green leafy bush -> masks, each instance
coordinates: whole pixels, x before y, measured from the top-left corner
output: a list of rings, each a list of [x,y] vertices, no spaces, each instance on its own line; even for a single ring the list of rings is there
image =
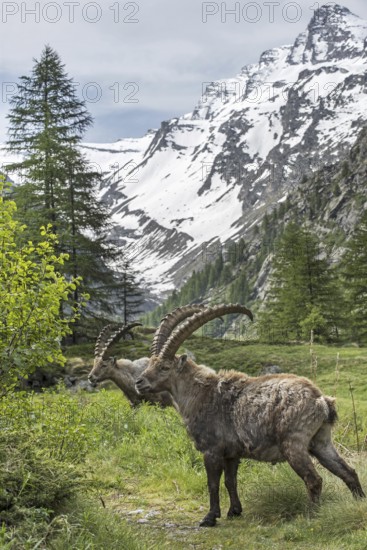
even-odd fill
[[[41,228],[42,241],[36,244],[31,241],[25,241],[23,235],[26,227],[13,218],[17,208],[14,202],[4,197],[4,180],[0,176],[0,357],[1,363],[0,380],[3,390],[14,384],[20,376],[26,377],[38,367],[42,367],[52,363],[63,364],[65,360],[62,354],[60,344],[62,338],[70,332],[69,324],[78,317],[78,311],[74,308],[69,308],[70,314],[68,318],[60,316],[61,306],[75,290],[80,281],[79,279],[67,280],[65,276],[58,272],[69,256],[55,253],[57,239],[48,226]]]

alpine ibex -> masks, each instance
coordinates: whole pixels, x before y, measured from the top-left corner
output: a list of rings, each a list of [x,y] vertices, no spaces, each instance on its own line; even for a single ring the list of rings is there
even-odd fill
[[[230,499],[228,517],[241,515],[242,508],[237,491],[237,471],[241,457],[274,463],[286,461],[303,480],[313,503],[318,502],[322,487],[322,479],[317,473],[310,456],[314,456],[329,471],[343,480],[355,497],[365,496],[356,473],[338,454],[331,440],[331,428],[337,417],[333,398],[326,396],[308,379],[290,374],[280,374],[251,377],[233,370],[222,370],[217,373],[211,372],[197,365],[185,355],[175,356],[180,346],[194,331],[216,317],[231,313],[242,313],[253,319],[252,313],[243,305],[221,305],[208,308],[190,317],[170,335],[164,343],[162,339],[157,342],[148,366],[136,383],[136,388],[140,393],[162,391],[170,392],[196,446],[204,455],[210,499],[210,510],[201,522],[200,526],[214,526],[220,514],[219,487],[221,476],[224,470],[225,483]]]
[[[158,403],[162,406],[169,406],[173,404],[171,396],[168,392],[160,392],[143,396],[138,393],[135,388],[135,384],[137,379],[148,365],[149,359],[146,357],[133,361],[126,359],[117,359],[114,357],[107,357],[107,353],[109,349],[117,340],[130,333],[133,328],[137,326],[141,326],[141,323],[133,323],[126,326],[116,327],[112,325],[108,325],[102,329],[97,339],[95,349],[95,355],[93,367],[88,377],[89,382],[94,386],[105,380],[112,380],[121,390],[130,402],[132,406],[136,406],[145,401],[154,403]]]
[[[88,377],[90,383],[95,386],[100,382],[107,380],[112,380],[122,391],[133,406],[137,406],[143,401],[147,401],[153,403],[157,403],[164,407],[174,405],[171,395],[167,391],[156,393],[148,393],[143,396],[137,392],[135,385],[136,381],[148,365],[149,361],[149,357],[144,357],[140,359],[133,361],[126,359],[117,359],[114,357],[107,357],[107,353],[113,344],[128,334],[132,335],[131,330],[137,326],[141,326],[141,323],[136,322],[125,326],[118,327],[111,325],[105,326],[100,333],[96,341],[94,365]],[[196,312],[206,309],[204,305],[193,305],[179,308],[172,314],[167,315],[161,322],[159,329],[157,330],[153,340],[152,349],[164,342],[175,327],[181,322]]]

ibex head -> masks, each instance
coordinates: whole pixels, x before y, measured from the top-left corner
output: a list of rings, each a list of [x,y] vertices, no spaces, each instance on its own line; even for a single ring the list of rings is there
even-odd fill
[[[141,326],[141,323],[131,323],[131,324],[118,327],[112,325],[108,325],[103,328],[98,337],[96,342],[94,355],[95,355],[93,367],[88,377],[89,382],[94,386],[101,381],[111,378],[112,371],[115,367],[116,363],[116,357],[107,357],[107,352],[110,347],[126,334],[132,335],[131,329],[137,326]]]

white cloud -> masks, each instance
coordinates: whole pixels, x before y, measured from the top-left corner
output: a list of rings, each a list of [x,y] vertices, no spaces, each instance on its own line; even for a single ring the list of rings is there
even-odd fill
[[[46,42],[59,53],[70,76],[81,83],[80,88],[91,99],[100,98],[95,102],[89,102],[88,107],[96,120],[95,129],[86,137],[102,141],[114,140],[122,136],[142,134],[146,119],[146,128],[157,126],[161,119],[191,111],[200,96],[202,82],[234,76],[245,64],[256,62],[264,49],[293,42],[298,33],[304,30],[318,4],[312,1],[299,0],[295,2],[284,0],[273,1],[271,7],[267,1],[249,2],[232,1],[202,2],[198,0],[152,0],[93,2],[85,1],[18,1],[2,2],[0,24],[2,48],[0,56],[0,77],[2,84],[16,81],[21,74],[29,74],[34,58],[38,58]],[[344,5],[367,20],[367,3],[363,0],[350,0]],[[1,107],[2,121],[8,107],[3,92]],[[3,123],[0,129],[0,142],[5,138],[5,127]],[[238,5],[237,17],[224,9],[231,10]],[[129,97],[139,102],[127,103]]]

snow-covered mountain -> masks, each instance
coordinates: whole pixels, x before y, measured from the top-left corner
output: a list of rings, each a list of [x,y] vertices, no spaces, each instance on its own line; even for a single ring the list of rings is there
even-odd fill
[[[163,122],[158,130],[149,132],[141,139],[124,139],[112,144],[84,144],[83,149],[91,162],[96,163],[107,176],[100,194],[111,206],[116,227],[114,233],[156,292],[161,293],[180,285],[192,270],[200,267],[213,243],[249,235],[253,226],[263,215],[302,184],[303,176],[342,157],[355,141],[360,129],[367,124],[367,22],[340,5],[327,4],[316,11],[306,30],[297,37],[293,45],[279,47],[263,52],[258,64],[245,66],[235,78],[211,83],[191,113]]]

